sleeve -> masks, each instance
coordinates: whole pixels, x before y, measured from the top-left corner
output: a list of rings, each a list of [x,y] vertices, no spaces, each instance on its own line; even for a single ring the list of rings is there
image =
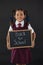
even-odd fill
[[[28,26],[29,31],[30,30],[32,30],[32,33],[34,33],[34,29],[32,28],[30,24]]]
[[[8,31],[13,31],[12,27],[10,26]]]

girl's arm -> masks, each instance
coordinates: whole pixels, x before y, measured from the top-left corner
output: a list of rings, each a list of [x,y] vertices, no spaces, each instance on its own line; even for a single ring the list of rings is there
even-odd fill
[[[32,34],[32,48],[34,48],[35,44],[36,34],[35,32],[33,33]]]
[[[9,30],[6,37],[7,48],[9,49],[10,47],[10,43],[9,45],[10,41]]]
[[[36,34],[34,30],[29,23],[28,28],[30,31],[31,29],[32,37],[32,49],[35,45]]]
[[[10,36],[9,31],[13,31],[12,26],[10,25],[6,38],[7,47],[9,50],[10,46]]]
[[[36,32],[32,33],[32,40],[34,40],[35,42],[36,37],[36,33],[34,33]]]

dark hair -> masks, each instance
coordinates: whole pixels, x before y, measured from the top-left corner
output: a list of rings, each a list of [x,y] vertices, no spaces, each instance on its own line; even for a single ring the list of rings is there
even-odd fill
[[[13,10],[12,11],[12,15],[13,17],[16,13],[16,11],[20,11],[19,10],[24,12],[24,15],[26,15],[26,13],[24,9],[20,8],[19,9]]]
[[[15,18],[14,18],[16,11],[19,11],[20,10],[24,12],[24,15],[26,15],[26,18],[24,20],[28,22],[28,11],[21,8],[14,10],[12,10],[12,16],[9,18],[11,19],[10,24],[14,24]]]

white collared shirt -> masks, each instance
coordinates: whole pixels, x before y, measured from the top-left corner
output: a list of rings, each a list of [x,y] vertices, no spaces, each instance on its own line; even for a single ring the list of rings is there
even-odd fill
[[[22,25],[20,26],[23,27],[24,25],[24,20],[20,22],[18,22],[16,19],[15,24],[17,28],[19,23]]]
[[[18,22],[16,19],[15,24],[17,28],[19,23],[22,25],[20,26],[23,27],[24,25],[24,20],[20,22]],[[32,28],[30,24],[28,26],[28,30],[32,30],[32,33],[34,33],[34,29]],[[13,30],[11,26],[9,27],[9,31],[12,31]]]

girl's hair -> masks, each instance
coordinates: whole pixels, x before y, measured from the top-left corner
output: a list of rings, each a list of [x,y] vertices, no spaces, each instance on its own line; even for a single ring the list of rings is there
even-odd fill
[[[26,13],[24,9],[20,8],[19,9],[13,10],[12,11],[12,16],[15,16],[17,10],[18,11],[23,11],[25,16],[26,14]]]
[[[26,15],[26,18],[24,20],[28,22],[28,11],[21,8],[14,10],[12,10],[12,16],[10,18],[10,25],[13,25],[15,20],[14,15],[15,17],[16,11],[18,11],[20,10],[24,12],[24,15]]]

